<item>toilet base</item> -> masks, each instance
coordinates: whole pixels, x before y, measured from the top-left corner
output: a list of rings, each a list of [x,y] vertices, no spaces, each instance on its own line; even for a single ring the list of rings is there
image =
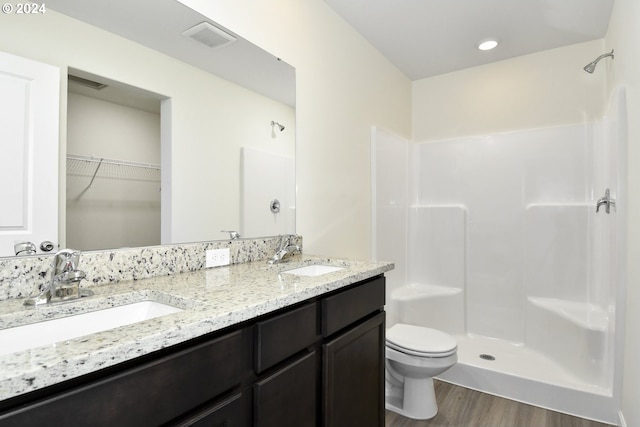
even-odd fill
[[[419,420],[427,420],[436,416],[438,411],[434,386],[432,378],[417,380],[405,377],[403,390],[398,390],[398,388],[388,389],[385,398],[385,408],[408,418]]]

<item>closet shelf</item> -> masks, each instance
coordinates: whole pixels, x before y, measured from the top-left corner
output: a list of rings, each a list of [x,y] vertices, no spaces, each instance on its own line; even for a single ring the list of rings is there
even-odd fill
[[[106,158],[93,156],[71,155],[67,155],[67,175],[74,176],[84,176],[91,177],[91,181],[88,186],[91,186],[96,177],[105,178],[131,180],[140,180],[158,182],[160,181],[160,165],[156,164]]]

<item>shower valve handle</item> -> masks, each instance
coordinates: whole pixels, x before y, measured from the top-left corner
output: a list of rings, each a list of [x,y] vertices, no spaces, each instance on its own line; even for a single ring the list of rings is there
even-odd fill
[[[598,213],[601,206],[604,205],[605,207],[605,212],[609,215],[611,206],[615,207],[615,199],[610,198],[610,191],[608,187],[605,191],[605,196],[597,200],[596,207],[596,213]]]

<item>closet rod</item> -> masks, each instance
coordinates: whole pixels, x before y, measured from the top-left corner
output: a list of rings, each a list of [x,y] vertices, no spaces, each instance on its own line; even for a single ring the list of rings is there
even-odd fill
[[[72,155],[67,155],[67,160],[73,160],[91,162],[101,164],[109,164],[149,169],[160,170],[160,165],[156,164],[147,163],[131,161],[117,160],[116,159],[100,158],[92,156]]]

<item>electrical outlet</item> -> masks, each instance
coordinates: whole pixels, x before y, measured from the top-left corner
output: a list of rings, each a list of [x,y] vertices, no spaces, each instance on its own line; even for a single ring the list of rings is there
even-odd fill
[[[206,250],[206,268],[221,266],[230,265],[230,248],[225,248],[223,249],[218,249]]]

